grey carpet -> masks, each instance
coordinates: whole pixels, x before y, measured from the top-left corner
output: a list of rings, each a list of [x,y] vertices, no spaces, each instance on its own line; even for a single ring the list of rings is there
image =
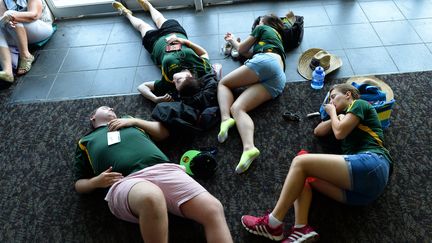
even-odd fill
[[[88,114],[95,108],[101,105],[113,106],[119,114],[128,114],[149,119],[152,105],[139,96],[112,97],[47,103],[11,105],[7,103],[11,94],[10,90],[0,91],[0,159],[0,242],[141,242],[138,226],[117,219],[111,215],[100,194],[81,196],[74,192],[72,167],[76,140],[86,132]],[[389,185],[382,196],[374,203],[365,207],[355,207],[339,204],[316,193],[310,210],[310,223],[320,234],[323,242],[432,242],[431,181],[432,169],[431,134],[432,122],[431,118],[432,72],[416,73],[380,76],[392,86],[397,100],[392,116],[390,129],[385,132],[387,146],[395,161],[395,169]],[[273,207],[278,197],[291,160],[302,147],[315,153],[329,150],[332,142],[319,140],[312,135],[313,128],[318,122],[318,118],[308,119],[303,115],[317,110],[326,90],[313,91],[306,82],[288,84],[282,97],[263,105],[250,113],[256,125],[255,141],[262,154],[252,165],[247,173],[240,175],[234,174],[234,169],[241,154],[241,143],[238,133],[233,129],[226,143],[218,144],[216,140],[217,128],[201,135],[188,144],[171,140],[160,145],[172,160],[177,160],[186,149],[217,145],[219,168],[213,179],[201,183],[223,203],[228,223],[235,242],[270,242],[263,238],[249,234],[241,227],[240,218],[242,214],[262,214]],[[170,242],[204,242],[202,226],[191,221],[172,216],[170,220]],[[304,118],[299,122],[285,122],[280,115],[285,111],[299,112]],[[287,228],[294,222],[292,209],[286,218]],[[344,80],[335,80],[330,83],[342,82]]]

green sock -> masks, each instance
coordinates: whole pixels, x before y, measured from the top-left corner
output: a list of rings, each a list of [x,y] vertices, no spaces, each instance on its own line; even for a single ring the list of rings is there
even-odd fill
[[[239,174],[245,172],[249,167],[252,162],[260,155],[260,151],[256,148],[254,148],[247,151],[244,151],[242,154],[240,161],[237,166],[235,171]]]
[[[218,140],[221,144],[222,143],[228,138],[228,131],[231,127],[235,125],[235,120],[232,118],[230,118],[226,120],[222,122],[221,121],[220,130],[220,131],[218,135]]]

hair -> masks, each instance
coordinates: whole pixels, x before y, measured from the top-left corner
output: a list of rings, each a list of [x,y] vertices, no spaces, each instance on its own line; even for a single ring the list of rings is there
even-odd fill
[[[358,99],[360,98],[360,94],[359,90],[352,85],[347,83],[341,83],[343,84],[339,84],[333,85],[329,91],[330,94],[333,90],[336,90],[342,92],[340,93],[346,94],[348,91],[351,92],[351,97],[352,95],[353,99]]]
[[[198,79],[192,76],[193,77],[186,77],[182,84],[179,88],[178,92],[180,96],[186,96],[184,97],[191,96],[192,96],[197,93],[200,89],[201,80]]]
[[[271,27],[280,33],[282,33],[282,32],[284,28],[284,24],[280,18],[274,14],[269,14],[271,15],[266,15],[262,17],[262,20],[264,24]]]
[[[90,124],[89,124],[91,129],[95,129],[93,122],[91,119],[96,113],[97,111],[100,107],[99,107],[95,109],[90,113],[89,119],[90,117]]]

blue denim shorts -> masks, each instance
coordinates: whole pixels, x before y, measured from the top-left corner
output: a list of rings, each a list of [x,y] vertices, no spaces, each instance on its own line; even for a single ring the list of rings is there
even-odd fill
[[[365,205],[370,203],[376,199],[383,191],[388,181],[389,173],[389,161],[384,156],[374,153],[367,152],[353,155],[345,155],[344,158],[348,165],[351,180],[352,190],[345,190],[345,200],[347,204],[358,205]]]
[[[246,67],[247,67],[255,72],[259,78],[260,83],[265,87],[267,91],[271,94],[272,98],[276,98],[278,96],[283,92],[286,82],[286,77],[283,68],[280,66],[279,61],[273,54],[265,53],[257,53],[250,59],[245,62]]]

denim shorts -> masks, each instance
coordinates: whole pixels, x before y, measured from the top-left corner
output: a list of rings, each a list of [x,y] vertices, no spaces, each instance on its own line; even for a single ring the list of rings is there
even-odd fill
[[[383,156],[379,154],[368,152],[352,155],[345,155],[344,158],[348,165],[351,180],[352,190],[345,190],[345,200],[347,204],[358,205],[365,205],[370,203],[376,199],[383,191],[388,181],[389,173],[389,161]]]
[[[267,91],[271,94],[272,98],[276,98],[278,96],[283,92],[286,82],[286,77],[283,69],[280,65],[279,61],[273,54],[265,53],[257,53],[250,59],[245,62],[245,66],[252,70],[256,73],[259,78],[259,82],[265,87]]]

